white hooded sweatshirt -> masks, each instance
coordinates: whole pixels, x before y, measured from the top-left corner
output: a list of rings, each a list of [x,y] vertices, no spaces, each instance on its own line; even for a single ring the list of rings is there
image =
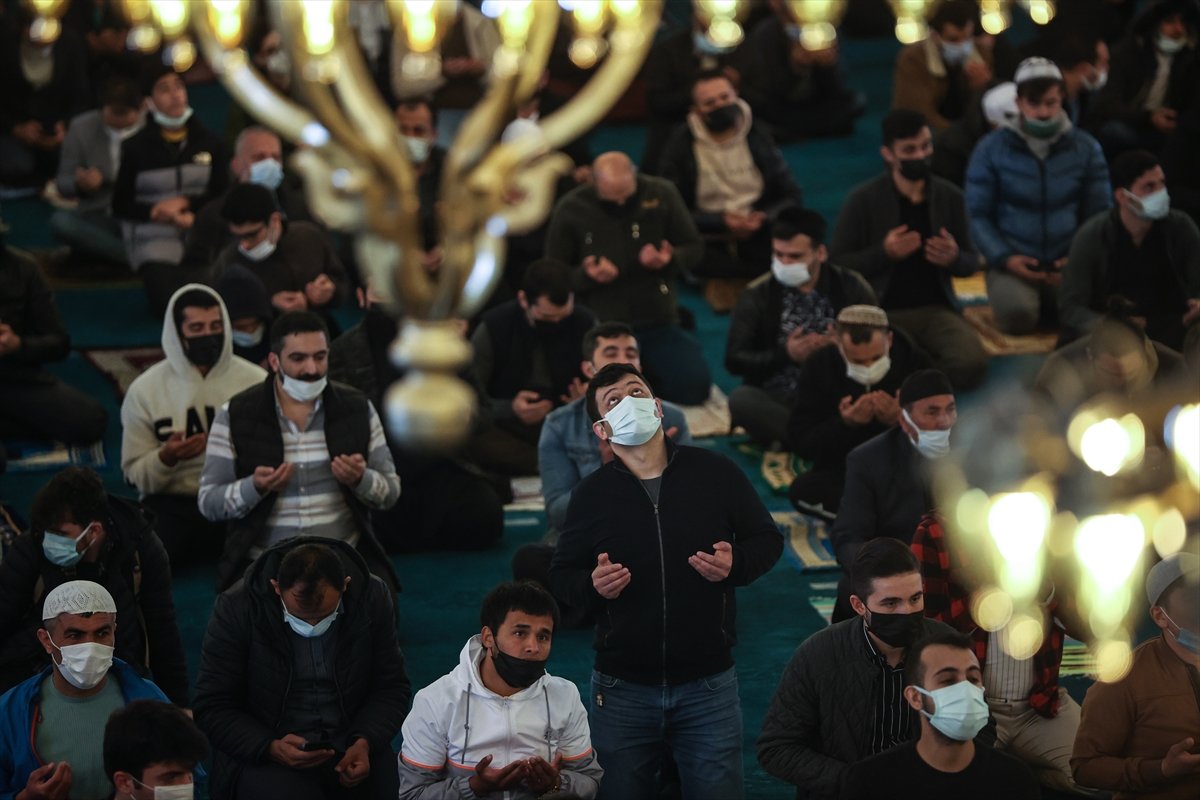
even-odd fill
[[[219,295],[209,287],[198,284],[187,284],[175,292],[168,303],[163,325],[162,346],[166,357],[136,378],[130,387],[121,408],[122,436],[121,466],[126,478],[137,487],[141,496],[160,494],[195,496],[198,492],[200,476],[204,461],[204,453],[168,468],[158,456],[159,449],[174,431],[185,435],[207,433],[218,409],[237,393],[266,379],[267,373],[261,367],[232,354],[231,327],[227,310]],[[220,308],[225,334],[221,355],[205,376],[187,359],[174,318],[175,303],[182,294],[191,290],[200,290],[212,295]]]
[[[561,788],[586,799],[595,797],[603,772],[592,750],[587,714],[574,683],[545,673],[534,684],[509,697],[499,696],[484,686],[478,670],[484,652],[480,635],[470,638],[460,653],[460,663],[454,670],[418,692],[402,728],[403,744],[399,760],[400,800],[454,800],[476,796],[466,787],[477,763],[490,754],[494,758],[489,767],[497,770],[514,761],[537,755],[551,763],[561,754]],[[521,784],[493,795],[498,800],[532,800],[540,795]]]

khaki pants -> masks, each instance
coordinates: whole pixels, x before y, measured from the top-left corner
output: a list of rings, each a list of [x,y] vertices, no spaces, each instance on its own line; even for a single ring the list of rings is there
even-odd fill
[[[1027,702],[1005,703],[989,698],[988,706],[997,723],[997,747],[1027,764],[1044,786],[1058,791],[1087,795],[1095,793],[1075,784],[1069,763],[1081,714],[1080,707],[1061,686],[1059,691],[1059,709],[1056,718],[1046,718],[1037,713]]]

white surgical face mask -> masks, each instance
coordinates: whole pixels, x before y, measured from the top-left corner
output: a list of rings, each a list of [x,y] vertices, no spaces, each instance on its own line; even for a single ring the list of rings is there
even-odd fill
[[[406,136],[402,136],[411,160],[413,163],[420,164],[425,162],[429,156],[433,143],[426,139],[422,138]]]
[[[284,604],[283,608],[284,620],[295,633],[304,638],[318,638],[326,633],[341,612],[341,603],[333,613],[314,624],[305,621],[291,614]]]
[[[236,329],[232,331],[232,341],[235,346],[246,348],[258,346],[262,341],[265,334],[265,325],[260,325],[255,331],[251,332],[240,331]]]
[[[119,129],[106,126],[109,137],[120,142],[124,142],[141,131],[144,126],[144,121],[140,118],[139,121],[128,127]]]
[[[1099,71],[1094,78],[1084,78],[1082,82],[1086,90],[1093,91],[1098,91],[1107,85],[1108,79],[1108,71]]]
[[[190,783],[167,786],[159,786],[151,787],[139,780],[132,778],[140,786],[147,789],[153,789],[154,796],[154,800],[193,800],[194,796],[194,784]]]
[[[649,441],[661,427],[661,420],[657,414],[657,406],[653,398],[641,398],[626,395],[603,419],[610,425],[612,432],[610,442],[624,446],[637,446]]]
[[[308,381],[297,379],[281,373],[283,391],[298,402],[308,402],[314,400],[322,394],[327,384],[327,377],[322,377],[315,381]]]
[[[926,431],[917,426],[906,410],[902,409],[902,415],[912,429],[917,432],[918,440],[914,445],[920,454],[927,459],[934,460],[944,457],[949,451],[950,430],[936,430]]]
[[[891,368],[890,354],[885,354],[870,365],[861,365],[846,361],[847,373],[849,379],[864,386],[869,387],[878,384],[887,374]]]
[[[790,288],[802,285],[808,282],[811,278],[807,262],[802,262],[786,264],[777,258],[773,258],[771,266],[773,275],[782,284]]]
[[[272,158],[266,158],[251,164],[249,170],[249,177],[250,183],[260,185],[273,190],[278,188],[282,181],[284,175],[282,162]]]
[[[169,116],[156,109],[153,110],[153,117],[156,123],[162,127],[171,129],[183,127],[190,119],[194,113],[192,107],[188,106],[182,114],[177,117]]]
[[[968,741],[974,738],[987,723],[989,712],[983,689],[979,686],[965,680],[958,683],[931,691],[918,687],[914,687],[920,693],[931,698],[935,705],[934,713],[930,714],[922,709],[921,714],[929,719],[931,725],[946,736],[957,741]]]
[[[1167,187],[1163,188],[1148,195],[1140,197],[1126,190],[1126,195],[1134,200],[1134,211],[1141,218],[1149,220],[1157,220],[1165,218],[1170,210],[1170,199]]]
[[[114,647],[93,642],[62,646],[60,649],[51,638],[50,643],[61,654],[61,663],[55,666],[68,683],[80,690],[90,690],[99,684],[112,666]]]
[[[974,44],[970,39],[957,43],[941,43],[941,52],[944,59],[948,64],[957,66],[966,62],[974,50]]]
[[[248,259],[255,262],[260,262],[271,256],[276,251],[277,243],[272,241],[269,235],[252,248],[247,249],[240,245],[238,246],[238,250]]]
[[[1183,49],[1186,43],[1186,39],[1173,39],[1161,34],[1159,34],[1156,40],[1156,46],[1159,51],[1166,55],[1174,55]]]

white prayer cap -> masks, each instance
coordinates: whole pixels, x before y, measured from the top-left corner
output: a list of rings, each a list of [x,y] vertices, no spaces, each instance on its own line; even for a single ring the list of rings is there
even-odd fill
[[[1062,81],[1063,77],[1060,69],[1055,63],[1048,59],[1040,57],[1031,57],[1024,60],[1018,65],[1013,81],[1018,85],[1030,80],[1046,78]]]
[[[74,580],[59,585],[47,595],[43,608],[43,621],[54,619],[64,613],[79,615],[93,613],[117,613],[114,598],[104,587],[91,581],[81,580]]]
[[[985,116],[989,123],[994,126],[998,126],[1014,120],[1018,117],[1019,112],[1016,102],[1017,91],[1015,82],[1006,82],[996,86],[989,90],[983,95],[982,104]]]

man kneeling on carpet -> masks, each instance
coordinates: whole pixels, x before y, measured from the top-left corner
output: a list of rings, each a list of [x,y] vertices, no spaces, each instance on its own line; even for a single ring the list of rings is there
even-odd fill
[[[531,800],[550,793],[569,792],[580,798],[595,798],[603,772],[592,748],[587,716],[575,684],[545,672],[560,614],[552,595],[533,582],[502,583],[486,595],[481,608],[481,633],[468,639],[455,669],[418,693],[402,729],[403,745],[399,761],[400,800],[489,796],[495,793],[514,800]]]
[[[126,479],[137,487],[143,504],[155,513],[159,535],[175,569],[203,555],[214,560],[220,552],[225,525],[205,520],[196,504],[208,433],[219,409],[236,394],[265,380],[267,373],[261,368],[233,354],[232,327],[225,305],[215,291],[199,284],[186,284],[171,296],[164,319],[161,344],[166,357],[140,375],[130,385],[121,409],[122,435],[121,465]]]

